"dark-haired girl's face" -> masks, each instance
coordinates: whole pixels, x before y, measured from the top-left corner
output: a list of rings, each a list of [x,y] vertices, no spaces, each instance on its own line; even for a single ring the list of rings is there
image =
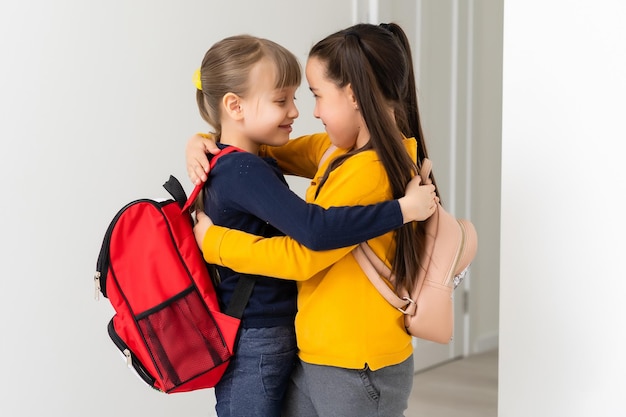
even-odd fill
[[[325,76],[326,64],[314,56],[307,61],[306,68],[306,77],[311,91],[315,98],[314,116],[322,121],[333,145],[345,149],[359,148],[366,144],[369,139],[369,133],[359,110],[350,86],[339,87],[331,80]]]

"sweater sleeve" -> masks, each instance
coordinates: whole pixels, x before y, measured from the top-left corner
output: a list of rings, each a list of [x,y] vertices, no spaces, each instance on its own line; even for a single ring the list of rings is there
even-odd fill
[[[354,206],[330,207],[325,208],[318,205],[307,203],[285,185],[271,166],[260,158],[251,154],[238,153],[230,155],[217,163],[237,165],[237,170],[230,169],[232,180],[230,194],[230,201],[241,209],[269,223],[301,244],[313,250],[328,250],[357,244],[388,232],[402,226],[403,220],[399,202],[395,199],[376,204],[365,204]]]
[[[218,226],[211,226],[205,235],[202,245],[202,250],[204,258],[208,263],[222,265],[242,273],[264,275],[278,278],[302,281],[306,280],[332,265],[350,252],[354,246],[324,251],[312,251],[288,236],[265,238],[241,231]]]
[[[354,246],[322,251],[313,251],[288,236],[280,237],[264,238],[239,231],[212,225],[208,230],[202,242],[202,253],[207,262],[222,265],[243,273],[271,275],[280,278],[299,280],[307,280],[350,253]],[[360,203],[369,204],[388,199],[390,192],[387,179],[374,156],[363,153],[353,157],[339,169],[336,170],[339,178],[335,178],[322,189],[318,199],[329,205],[336,201],[340,204]]]

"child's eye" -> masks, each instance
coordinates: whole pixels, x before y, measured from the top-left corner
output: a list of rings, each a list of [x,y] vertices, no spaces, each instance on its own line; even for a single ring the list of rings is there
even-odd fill
[[[291,101],[295,101],[296,100],[295,95],[294,97],[284,98],[277,99],[275,102],[280,105],[284,105],[289,102]]]

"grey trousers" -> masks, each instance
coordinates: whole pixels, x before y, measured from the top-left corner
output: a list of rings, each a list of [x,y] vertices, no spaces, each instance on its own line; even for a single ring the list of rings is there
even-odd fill
[[[283,407],[282,417],[403,417],[408,405],[408,399],[411,392],[413,379],[413,356],[401,363],[374,371],[367,367],[359,370],[309,364],[299,360],[292,374]]]

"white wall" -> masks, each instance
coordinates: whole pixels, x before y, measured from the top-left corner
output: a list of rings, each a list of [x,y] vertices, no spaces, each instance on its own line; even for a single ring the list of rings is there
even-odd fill
[[[94,302],[93,273],[103,234],[117,209],[134,198],[167,196],[161,185],[172,173],[185,182],[184,145],[191,134],[205,127],[197,112],[191,77],[209,46],[224,36],[245,32],[274,39],[298,54],[302,63],[312,43],[327,34],[352,23],[351,1],[318,0],[314,2],[282,0],[233,2],[190,0],[179,2],[146,0],[91,2],[77,0],[20,2],[16,0],[0,2],[0,175],[1,181],[0,256],[0,415],[5,416],[205,416],[213,414],[213,390],[168,396],[152,391],[128,373],[105,330],[113,311],[107,301]],[[306,87],[297,94],[302,117],[295,128],[302,133],[324,129],[312,116],[312,98]],[[291,17],[297,11],[303,18]]]
[[[626,355],[624,258],[626,251],[626,222],[622,203],[626,189],[624,121],[626,89],[626,3],[620,0],[582,1],[505,1],[504,38],[504,70],[502,169],[502,221],[500,323],[499,417],[553,416],[584,417],[592,416],[621,417],[626,416]]]
[[[446,207],[457,216],[470,218],[476,226],[479,237],[479,250],[472,265],[470,277],[455,293],[456,299],[461,298],[461,291],[468,291],[469,317],[464,346],[455,346],[455,357],[461,352],[469,355],[498,347],[499,243],[502,64],[502,26],[503,0],[422,0],[418,2],[421,17],[418,36],[420,40],[418,57],[420,102],[425,133],[436,176]],[[455,341],[462,339],[455,333]]]
[[[140,381],[129,376],[105,330],[113,311],[106,299],[95,303],[92,277],[105,228],[118,208],[135,198],[167,196],[161,185],[173,173],[186,184],[183,149],[189,135],[205,128],[197,112],[191,76],[209,45],[225,36],[245,32],[276,40],[296,53],[303,64],[309,47],[322,36],[352,23],[353,19],[368,21],[368,0],[275,0],[226,2],[217,0],[88,2],[73,0],[19,2],[8,0],[0,2],[0,174],[3,196],[0,205],[0,335],[0,416],[61,415],[65,416],[212,415],[214,401],[212,391],[167,396],[147,389]],[[321,124],[311,117],[313,102],[305,84],[298,94],[300,114],[294,134],[323,130]],[[498,301],[488,293],[480,297],[480,317],[492,313]],[[491,143],[495,133],[482,125],[475,134]],[[392,3],[379,2],[381,18],[405,22],[381,11]],[[492,332],[496,319],[472,327]],[[489,2],[502,0],[474,0],[478,10]],[[415,28],[405,27],[410,36],[420,37]],[[420,0],[432,6],[436,0]],[[489,19],[489,13],[477,13]]]
[[[472,30],[470,39],[461,34],[461,43],[465,42],[469,43],[467,53],[470,57],[470,83],[467,94],[470,105],[465,121],[465,128],[469,133],[471,153],[471,217],[480,233],[480,248],[476,260],[473,264],[469,283],[470,305],[470,352],[480,352],[498,346],[499,320],[500,259],[499,255],[500,235],[500,191],[502,115],[502,42],[503,0],[472,0],[467,3],[473,6],[470,22]]]

